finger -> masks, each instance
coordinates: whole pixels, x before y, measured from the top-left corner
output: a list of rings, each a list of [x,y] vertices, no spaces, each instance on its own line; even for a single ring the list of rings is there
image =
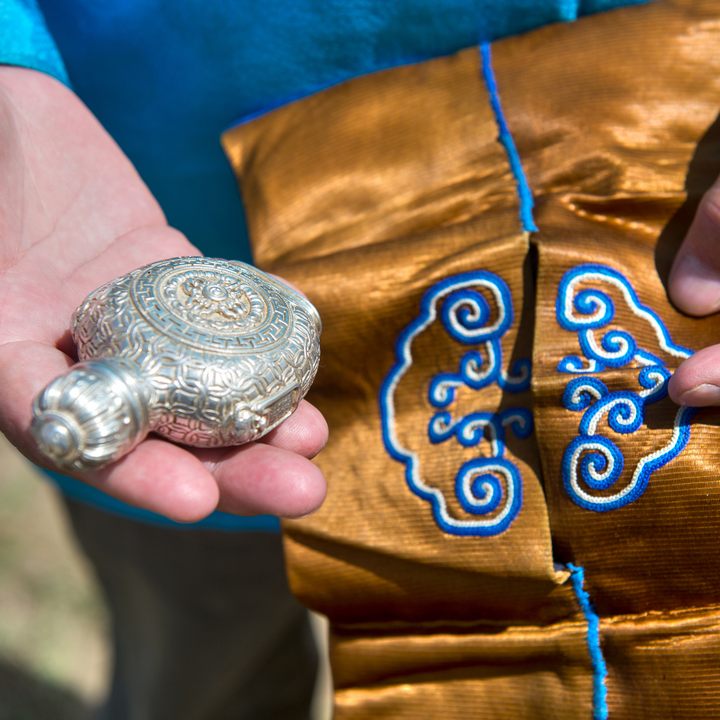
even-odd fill
[[[328,426],[320,411],[304,399],[294,413],[276,428],[261,439],[260,442],[290,451],[311,459],[320,452],[327,442],[328,436]]]
[[[196,522],[206,517],[216,509],[219,499],[219,489],[213,476],[198,458],[187,450],[162,439],[148,438],[137,446],[132,452],[105,468],[76,476],[97,488],[129,504],[155,512],[178,522]]]
[[[320,470],[309,460],[293,452],[261,443],[251,443],[242,447],[221,451],[201,451],[199,455],[214,476],[220,489],[219,509],[236,514],[273,514],[285,517],[300,517],[313,511],[321,505],[326,493],[325,480]]]
[[[149,439],[140,444],[132,453],[106,468],[93,472],[69,474],[90,484],[119,499],[182,522],[198,520],[212,512],[218,502],[219,492],[214,478],[192,453],[164,441]],[[32,400],[50,381],[67,370],[72,361],[65,354],[51,346],[35,342],[27,341],[6,344],[0,347],[0,428],[25,455],[42,466],[49,467],[47,460],[39,453],[29,431],[32,415]]]
[[[677,404],[699,407],[715,405],[720,405],[720,344],[702,349],[681,364],[669,381],[668,388],[670,396]]]
[[[671,298],[680,309],[692,315],[706,315],[720,310],[720,179],[714,186],[704,195],[687,235],[675,259],[671,273],[669,287]]]
[[[32,415],[32,399],[52,380],[67,371],[73,361],[68,356],[50,345],[32,341],[4,343],[0,348],[0,430],[27,456],[37,462],[40,458],[29,432]]]

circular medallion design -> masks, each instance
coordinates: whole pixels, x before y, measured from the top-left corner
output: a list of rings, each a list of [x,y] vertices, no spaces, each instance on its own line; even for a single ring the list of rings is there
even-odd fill
[[[156,287],[160,301],[166,310],[198,329],[211,329],[215,333],[235,335],[255,331],[265,321],[268,310],[268,301],[267,294],[239,279],[217,271],[203,270],[188,270],[168,274]]]
[[[184,344],[206,350],[235,353],[265,349],[287,336],[293,319],[288,304],[274,285],[248,267],[204,258],[183,258],[182,264],[175,260],[156,263],[144,269],[135,277],[130,289],[130,295],[139,313],[157,330]]]

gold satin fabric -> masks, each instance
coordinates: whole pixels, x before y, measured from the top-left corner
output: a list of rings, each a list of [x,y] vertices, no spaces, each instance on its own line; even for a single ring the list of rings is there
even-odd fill
[[[289,577],[301,601],[329,617],[337,718],[421,718],[549,719],[593,717],[593,676],[599,669],[588,649],[588,619],[570,582],[567,562],[585,567],[585,588],[600,619],[600,645],[607,668],[607,702],[611,718],[720,718],[720,593],[718,539],[720,496],[717,412],[708,410],[695,415],[687,448],[653,473],[642,496],[615,511],[595,512],[573,502],[562,483],[561,457],[579,431],[580,415],[562,404],[570,375],[557,372],[560,359],[578,353],[578,335],[558,325],[556,300],[563,273],[583,263],[601,264],[621,271],[641,301],[663,320],[674,343],[696,349],[720,340],[720,318],[690,319],[676,311],[665,296],[669,265],[701,195],[720,170],[720,20],[716,1],[660,0],[497,42],[491,52],[502,107],[535,197],[538,233],[522,230],[515,179],[501,143],[476,48],[445,58],[362,77],[285,107],[226,133],[222,141],[240,181],[257,263],[301,287],[320,310],[324,323],[322,367],[310,397],[330,421],[331,441],[317,460],[329,480],[328,500],[312,517],[284,524]],[[463,536],[442,530],[427,500],[410,490],[404,467],[383,444],[381,402],[384,382],[398,362],[399,340],[421,313],[424,293],[445,279],[482,269],[503,277],[511,293],[515,320],[500,342],[506,372],[520,358],[533,358],[533,387],[518,393],[503,392],[497,383],[475,390],[459,384],[450,410],[459,417],[480,411],[498,413],[520,406],[533,410],[535,433],[525,438],[508,431],[505,456],[522,477],[522,505],[508,529],[491,536]],[[416,453],[425,482],[443,493],[450,517],[464,516],[453,487],[459,467],[488,452],[487,443],[428,442],[429,382],[440,374],[456,371],[467,348],[435,320],[412,340],[412,360],[394,390],[396,441]],[[626,467],[669,441],[677,408],[667,399],[649,405],[639,432],[613,437],[621,444]],[[659,346],[656,332],[614,289],[616,324],[673,369],[680,360]],[[638,366],[632,364],[601,374],[611,391],[637,384]]]

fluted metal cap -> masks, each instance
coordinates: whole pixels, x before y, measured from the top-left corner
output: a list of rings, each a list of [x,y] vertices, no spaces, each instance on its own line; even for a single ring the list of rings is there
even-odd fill
[[[53,380],[35,400],[33,408],[34,415],[31,430],[40,451],[58,467],[65,469],[79,470],[102,466],[124,455],[146,436],[149,429],[147,409],[151,398],[151,391],[144,383],[132,366],[120,360],[107,359],[78,363],[66,374]]]

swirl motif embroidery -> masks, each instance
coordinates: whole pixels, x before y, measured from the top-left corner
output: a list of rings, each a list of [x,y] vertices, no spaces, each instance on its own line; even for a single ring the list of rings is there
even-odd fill
[[[462,385],[475,391],[496,383],[507,392],[519,392],[529,387],[531,367],[528,359],[516,361],[508,374],[503,367],[501,339],[513,323],[513,309],[510,291],[506,283],[494,273],[480,270],[450,277],[431,287],[422,298],[420,315],[401,333],[396,344],[396,361],[381,389],[380,400],[384,442],[389,455],[405,465],[407,483],[414,494],[430,503],[435,521],[442,530],[451,534],[468,536],[492,536],[504,532],[517,516],[522,504],[522,479],[517,467],[504,456],[507,432],[526,439],[533,431],[533,417],[527,408],[510,408],[498,413],[478,411],[456,420],[448,409]],[[457,472],[454,485],[455,498],[460,507],[469,517],[460,519],[450,512],[447,499],[442,490],[429,485],[423,475],[419,454],[403,446],[397,435],[395,412],[395,392],[401,380],[413,363],[412,342],[438,318],[449,335],[464,346],[473,346],[461,358],[458,371],[438,373],[429,383],[428,394],[430,405],[438,410],[429,421],[428,438],[433,445],[455,438],[464,448],[475,447],[485,440],[489,442],[490,457],[477,457],[464,463]]]
[[[612,298],[597,286],[609,286],[619,291],[631,312],[651,326],[663,351],[671,356],[682,360],[690,356],[692,351],[673,343],[664,323],[654,311],[641,303],[629,282],[621,273],[609,267],[596,264],[584,264],[569,270],[561,279],[556,305],[557,320],[564,329],[576,333],[583,356],[567,356],[559,362],[558,371],[578,375],[566,384],[562,400],[565,409],[581,413],[579,435],[566,446],[562,462],[563,484],[570,498],[580,507],[599,512],[610,511],[632,503],[644,493],[652,474],[682,452],[689,441],[691,408],[681,407],[676,413],[671,437],[664,446],[640,458],[628,482],[622,488],[612,492],[623,475],[625,459],[617,444],[600,432],[602,422],[619,435],[632,435],[644,425],[646,407],[667,397],[666,386],[671,374],[661,358],[640,347],[630,332],[610,327],[615,319],[616,313]],[[638,390],[610,390],[597,376],[607,369],[628,368],[637,369]]]

